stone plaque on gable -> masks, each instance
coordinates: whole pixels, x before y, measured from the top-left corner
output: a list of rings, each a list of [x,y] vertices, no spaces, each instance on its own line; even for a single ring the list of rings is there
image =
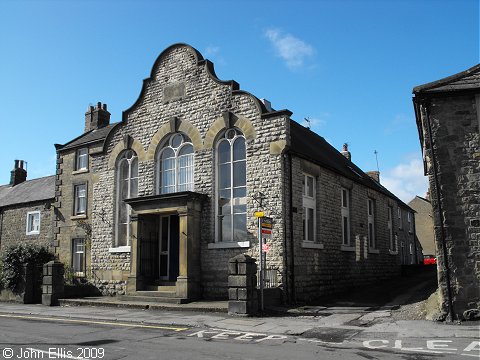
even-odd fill
[[[185,83],[181,82],[182,83],[177,83],[169,85],[168,85],[164,88],[163,97],[163,102],[166,103],[171,101],[180,99],[185,96]]]

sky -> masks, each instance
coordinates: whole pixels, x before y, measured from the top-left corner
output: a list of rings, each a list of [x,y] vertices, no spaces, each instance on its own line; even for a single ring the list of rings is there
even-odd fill
[[[416,195],[424,196],[427,189],[412,102],[412,88],[465,70],[479,63],[479,0],[419,0],[283,1],[279,0],[207,1],[87,1],[43,1],[1,0],[0,5],[0,121],[0,184],[8,184],[15,159],[27,160],[28,179],[51,175],[55,172],[55,143],[63,144],[83,133],[84,115],[89,104],[107,103],[113,122],[120,121],[122,112],[130,107],[139,96],[143,79],[148,77],[155,60],[164,49],[175,43],[188,43],[214,63],[219,79],[237,81],[242,89],[270,101],[275,109],[290,109],[294,120],[306,125],[305,118],[310,119],[310,128],[339,150],[346,141],[349,145],[353,161],[365,171],[377,170],[376,151],[382,184],[407,203]]]

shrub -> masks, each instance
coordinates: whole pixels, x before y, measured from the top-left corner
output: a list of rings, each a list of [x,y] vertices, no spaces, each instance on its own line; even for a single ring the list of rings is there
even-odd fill
[[[3,254],[1,259],[2,267],[0,271],[1,275],[1,281],[4,288],[9,289],[15,293],[19,284],[23,269],[23,265],[27,264],[38,265],[42,265],[54,259],[54,254],[50,252],[46,246],[27,243],[23,243],[8,248]]]

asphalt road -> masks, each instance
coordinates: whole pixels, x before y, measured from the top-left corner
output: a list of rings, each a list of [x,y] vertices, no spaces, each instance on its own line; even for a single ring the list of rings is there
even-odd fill
[[[403,344],[388,338],[388,333],[380,340],[368,338],[362,339],[352,339],[348,343],[335,344],[335,341],[321,340],[314,334],[308,337],[228,331],[221,329],[203,328],[195,328],[167,325],[147,325],[98,320],[78,319],[68,319],[27,315],[15,315],[11,314],[0,317],[0,358],[5,359],[160,359],[210,360],[215,359],[352,359],[370,359],[478,359],[478,346],[471,344],[471,339],[457,339],[454,344],[450,343],[450,349],[444,350],[445,343],[435,343],[435,347],[444,351],[427,350],[414,351],[415,347],[420,346],[426,350],[425,339],[415,339],[415,343]],[[468,350],[468,346],[477,348]],[[453,344],[457,350],[453,351]]]

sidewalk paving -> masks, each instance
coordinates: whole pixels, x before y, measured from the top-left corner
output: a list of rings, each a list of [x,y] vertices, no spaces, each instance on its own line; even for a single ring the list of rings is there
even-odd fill
[[[208,328],[235,331],[298,336],[309,334],[341,333],[359,339],[374,338],[389,333],[392,337],[401,338],[471,338],[475,339],[479,337],[479,322],[468,322],[460,324],[448,324],[417,320],[405,321],[395,321],[391,318],[389,309],[382,309],[371,311],[364,307],[308,307],[311,313],[309,315],[302,310],[297,312],[277,309],[277,313],[258,317],[238,317],[230,316],[224,313],[212,312],[184,311],[185,305],[178,306],[178,309],[148,309],[95,306],[70,306],[48,307],[40,305],[29,305],[13,303],[0,303],[0,313],[4,314],[28,316],[35,316],[47,319],[51,317],[100,321],[111,321],[136,324],[163,325],[171,325],[195,328]],[[225,306],[226,302],[214,302],[216,308]],[[208,302],[197,302],[196,306],[208,307]]]

